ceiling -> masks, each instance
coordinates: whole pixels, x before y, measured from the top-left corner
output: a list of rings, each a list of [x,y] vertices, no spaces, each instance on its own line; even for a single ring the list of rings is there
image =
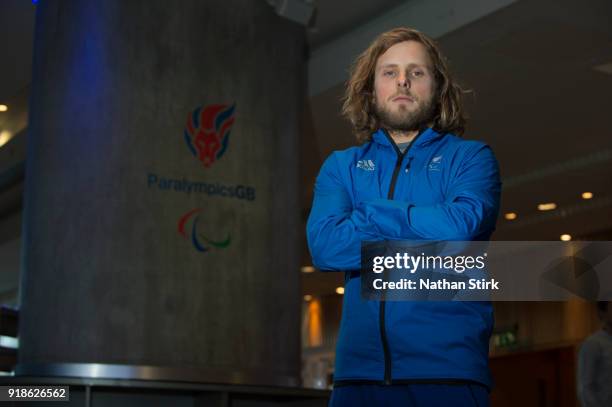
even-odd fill
[[[375,1],[367,0],[356,0],[352,1],[340,0],[332,1],[318,0],[316,3],[316,14],[315,23],[313,29],[309,30],[308,39],[311,48],[316,48],[337,38],[352,31],[356,27],[373,19],[387,12],[397,6],[407,1],[405,0],[379,0]]]
[[[0,5],[0,48],[2,52],[2,62],[0,66],[0,104],[10,100],[24,88],[28,86],[31,80],[31,73],[32,51],[34,32],[34,21],[35,7],[30,0],[1,0]]]

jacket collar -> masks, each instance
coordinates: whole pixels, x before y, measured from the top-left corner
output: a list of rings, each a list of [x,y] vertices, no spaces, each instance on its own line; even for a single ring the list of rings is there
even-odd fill
[[[442,135],[429,127],[422,127],[419,132],[411,144],[411,148],[418,148],[429,144],[442,137]],[[376,143],[394,148],[396,148],[395,143],[391,137],[385,129],[380,128],[373,134],[372,139]]]

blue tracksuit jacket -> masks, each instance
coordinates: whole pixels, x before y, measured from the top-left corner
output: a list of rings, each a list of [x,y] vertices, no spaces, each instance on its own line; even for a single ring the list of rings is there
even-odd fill
[[[360,269],[360,241],[403,239],[411,240],[488,240],[494,228],[498,212],[501,186],[497,162],[490,148],[481,142],[464,140],[451,134],[440,134],[429,128],[422,131],[402,154],[386,131],[380,130],[373,134],[372,140],[364,145],[334,152],[324,163],[316,180],[313,206],[307,224],[307,238],[314,266],[324,271],[347,271],[342,316],[337,348],[334,381],[336,385],[363,381],[389,384],[420,380],[453,381],[475,381],[490,387],[491,383],[488,367],[488,343],[493,323],[492,305],[487,302],[400,302],[369,301],[360,298],[360,275],[348,271]]]

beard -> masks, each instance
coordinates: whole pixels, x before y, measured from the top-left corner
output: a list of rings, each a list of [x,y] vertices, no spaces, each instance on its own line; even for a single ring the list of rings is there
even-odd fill
[[[414,99],[416,105],[416,109],[412,111],[400,104],[395,112],[390,108],[388,104],[381,104],[375,101],[374,105],[375,113],[380,122],[380,126],[391,131],[414,131],[419,130],[421,126],[429,122],[433,119],[434,109],[433,97],[423,102],[411,94],[409,96]]]

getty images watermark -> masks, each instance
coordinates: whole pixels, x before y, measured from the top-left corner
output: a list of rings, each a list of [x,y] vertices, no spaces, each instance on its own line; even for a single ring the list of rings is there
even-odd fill
[[[452,300],[479,301],[483,300],[504,301],[562,301],[574,296],[589,300],[612,300],[612,242],[550,242],[534,241],[526,242],[424,241],[362,242],[362,262],[360,271],[350,273],[346,284],[354,284],[360,281],[362,296],[366,299],[397,301],[429,301]]]
[[[452,271],[459,274],[476,270],[485,270],[487,253],[477,256],[449,255],[445,256],[437,255],[412,255],[406,252],[394,254],[396,256],[375,256],[372,260],[372,273],[380,274],[387,270],[403,270],[413,275],[420,270],[443,270],[447,272]],[[499,289],[499,283],[493,279],[488,280],[484,278],[470,278],[466,281],[452,281],[444,277],[437,279],[428,277],[415,279],[403,278],[392,281],[386,281],[382,278],[375,278],[373,282],[373,288],[377,290],[385,290],[404,289],[413,290],[417,289],[438,290],[495,290]]]

